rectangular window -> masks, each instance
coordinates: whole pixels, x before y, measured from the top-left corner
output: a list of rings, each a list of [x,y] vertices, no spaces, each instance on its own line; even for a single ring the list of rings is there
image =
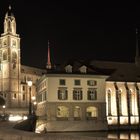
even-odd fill
[[[96,86],[97,85],[97,81],[93,80],[88,80],[87,83],[88,86]]]
[[[67,100],[68,98],[68,92],[66,88],[60,88],[58,91],[58,99],[61,100]]]
[[[59,81],[59,85],[65,85],[66,84],[65,79],[60,79]]]
[[[22,90],[25,91],[25,86],[24,87],[23,85]]]
[[[46,96],[47,92],[43,92],[42,95],[42,101],[46,101],[47,96],[46,98]]]
[[[83,96],[82,94],[82,90],[80,89],[74,89],[73,92],[73,100],[82,100]]]
[[[25,99],[25,94],[23,94],[23,98],[22,96],[23,102]]]
[[[80,80],[74,80],[74,85],[81,85]]]
[[[87,91],[88,95],[88,100],[97,100],[97,89],[96,88],[95,88],[88,89],[88,93]]]
[[[14,98],[16,98],[16,94],[14,94]]]

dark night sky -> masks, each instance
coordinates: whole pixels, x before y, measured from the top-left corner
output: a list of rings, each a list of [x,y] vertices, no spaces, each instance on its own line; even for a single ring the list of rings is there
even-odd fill
[[[135,55],[135,27],[140,25],[140,11],[140,6],[134,6],[136,7],[124,6],[110,6],[106,3],[90,3],[88,0],[76,2],[72,1],[52,0],[33,0],[14,0],[16,1],[8,0],[1,0],[0,5],[0,32],[3,33],[3,20],[9,4],[11,4],[13,12],[16,18],[17,26],[17,31],[21,38],[21,63],[25,65],[33,66],[43,68],[45,68],[46,63],[47,59],[47,40],[50,39],[51,54],[53,63],[59,63],[66,60],[71,58],[84,59],[88,59],[105,60],[114,61],[133,62]]]

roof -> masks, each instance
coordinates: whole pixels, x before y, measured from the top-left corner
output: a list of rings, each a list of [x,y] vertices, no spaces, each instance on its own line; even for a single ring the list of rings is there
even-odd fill
[[[72,59],[68,61],[67,61],[60,65],[56,65],[55,69],[47,70],[47,73],[62,74],[63,74],[67,73],[65,69],[66,66],[71,65],[72,67],[72,73],[68,73],[71,74],[86,74],[101,75],[109,75],[113,73],[115,69],[109,68],[99,68],[101,67],[91,65],[89,61],[85,61],[81,60]],[[83,66],[86,66],[87,70],[87,72],[85,73],[81,73],[79,69]]]
[[[45,69],[41,69],[33,67],[22,65],[21,66],[21,73],[32,74],[36,75],[40,75],[40,76],[46,73],[46,70]]]
[[[135,65],[135,63],[125,63],[127,62],[122,63],[118,62],[102,61],[92,61],[91,64],[92,66],[96,66],[102,69],[104,68],[109,69],[114,69],[114,72],[111,74],[110,75],[108,79],[106,80],[109,81],[118,81],[122,82],[120,81],[133,82],[139,82],[140,80],[140,67]]]

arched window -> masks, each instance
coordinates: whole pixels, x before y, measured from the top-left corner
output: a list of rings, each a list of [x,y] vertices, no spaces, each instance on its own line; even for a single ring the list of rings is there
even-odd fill
[[[3,60],[7,60],[7,52],[5,50],[3,53]]]
[[[97,118],[96,117],[98,116],[98,112],[97,108],[93,106],[89,106],[88,108],[87,106],[86,113],[87,119]]]
[[[12,53],[12,62],[14,63],[16,61],[17,57],[17,55],[15,51],[13,52]]]
[[[79,106],[75,106],[74,109],[74,120],[80,120],[81,118],[81,108]]]
[[[57,118],[62,119],[67,119],[69,116],[69,109],[67,107],[63,106],[58,106],[57,109]]]
[[[108,104],[108,116],[112,115],[111,114],[111,90],[109,88],[107,91],[107,96],[108,102],[107,100]]]
[[[121,96],[122,92],[121,90],[118,90],[118,97],[119,109],[119,115],[122,115],[122,99],[121,97],[122,95]]]
[[[133,91],[129,90],[129,102],[130,114],[130,115],[134,114],[132,112],[132,92]]]

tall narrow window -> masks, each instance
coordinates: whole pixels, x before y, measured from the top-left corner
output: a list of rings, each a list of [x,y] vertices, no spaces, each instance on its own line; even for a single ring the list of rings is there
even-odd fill
[[[59,88],[58,93],[58,99],[61,100],[67,100],[68,96],[68,93],[66,88]]]
[[[82,93],[82,89],[80,88],[75,88],[73,91],[73,99],[76,100],[82,100],[83,96]]]
[[[132,93],[130,89],[129,91],[129,103],[130,115],[134,114],[132,112]]]
[[[74,120],[80,120],[81,118],[81,108],[79,106],[75,106],[74,109]]]
[[[108,99],[107,97],[108,101],[108,116],[112,115],[111,114],[111,90],[107,90],[107,95]]]
[[[25,94],[23,94],[23,98],[22,96],[23,102],[25,99]]]
[[[7,60],[7,52],[5,50],[3,53],[3,60]]]
[[[88,100],[97,100],[97,89],[95,88],[89,88],[88,91]]]
[[[119,108],[119,115],[122,115],[122,102],[121,99],[122,101],[121,95],[122,93],[120,89],[118,92],[118,96]]]

